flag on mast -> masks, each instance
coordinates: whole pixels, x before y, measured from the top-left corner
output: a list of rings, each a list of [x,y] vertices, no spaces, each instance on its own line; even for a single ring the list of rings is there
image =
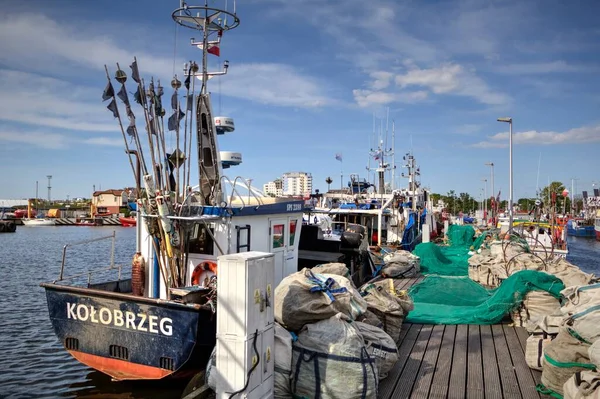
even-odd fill
[[[341,162],[342,160],[342,155],[341,153],[337,153],[335,156],[335,159]]]

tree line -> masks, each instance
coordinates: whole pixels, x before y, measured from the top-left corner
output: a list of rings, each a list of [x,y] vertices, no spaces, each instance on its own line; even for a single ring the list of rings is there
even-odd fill
[[[566,187],[560,182],[553,182],[540,190],[537,197],[533,198],[520,198],[514,200],[516,210],[524,212],[529,212],[535,208],[536,199],[542,201],[545,212],[552,212],[551,205],[554,204],[554,211],[558,213],[568,213],[573,214],[579,212],[583,207],[583,200],[581,195],[576,195],[572,205],[570,197],[570,192],[566,197],[562,195]],[[482,208],[482,201],[464,192],[457,194],[453,189],[446,194],[431,193],[431,198],[434,206],[441,200],[445,205],[446,210],[452,214],[457,214],[461,212],[466,214],[473,213],[477,210]],[[502,211],[507,209],[508,205],[507,199],[500,199],[499,208]],[[491,209],[492,203],[492,198],[491,196],[483,200],[487,205],[487,209]],[[507,197],[506,193],[503,197]]]

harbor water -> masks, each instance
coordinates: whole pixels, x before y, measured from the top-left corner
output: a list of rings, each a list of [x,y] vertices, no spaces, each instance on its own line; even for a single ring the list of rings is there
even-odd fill
[[[0,398],[179,398],[185,387],[185,382],[113,382],[110,378],[79,363],[69,355],[54,335],[48,315],[45,293],[39,284],[57,279],[60,271],[63,245],[68,243],[92,239],[116,233],[114,264],[129,266],[135,250],[135,229],[119,227],[27,227],[19,226],[17,232],[0,234],[0,275],[4,281],[0,304]],[[106,240],[68,249],[65,276],[81,273],[91,268],[107,267],[110,263],[111,240]],[[569,260],[586,272],[600,274],[600,242],[593,239],[569,237]],[[130,271],[130,267],[124,267],[124,275]]]

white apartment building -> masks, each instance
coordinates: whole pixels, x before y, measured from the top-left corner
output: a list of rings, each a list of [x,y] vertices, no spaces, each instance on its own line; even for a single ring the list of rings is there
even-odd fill
[[[312,193],[312,176],[310,173],[300,172],[289,172],[283,174],[282,178],[283,186],[283,195],[288,196],[304,196]]]
[[[279,197],[283,195],[282,183],[281,179],[275,179],[277,180],[273,181],[267,183],[263,185],[263,193],[266,195],[274,196]]]

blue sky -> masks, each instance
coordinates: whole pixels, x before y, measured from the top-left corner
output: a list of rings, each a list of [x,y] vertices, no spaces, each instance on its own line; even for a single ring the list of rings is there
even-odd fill
[[[423,184],[438,192],[468,192],[478,197],[491,173],[486,161],[495,163],[495,188],[508,195],[508,124],[496,122],[497,117],[510,116],[514,119],[514,197],[533,196],[538,182],[538,161],[541,155],[539,186],[558,179],[569,187],[575,177],[578,191],[600,184],[600,24],[600,3],[593,1],[392,1],[240,0],[236,6],[242,25],[224,35],[220,57],[210,61],[216,69],[225,58],[230,61],[229,75],[210,80],[215,114],[234,117],[237,130],[221,139],[219,149],[243,153],[243,164],[226,171],[232,177],[240,175],[260,186],[288,171],[311,172],[314,187],[325,191],[327,175],[334,179],[333,187],[339,187],[341,167],[346,179],[351,172],[367,178],[368,151],[373,141],[373,115],[384,128],[387,108],[396,128],[397,175],[401,173],[401,155],[412,150],[420,166]],[[0,199],[34,197],[37,179],[41,197],[46,197],[47,175],[52,175],[52,198],[89,197],[93,189],[123,188],[134,184],[118,125],[100,98],[106,82],[104,64],[114,73],[116,61],[128,73],[133,56],[137,56],[142,76],[169,82],[175,71],[181,78],[183,62],[201,55],[189,45],[189,38],[200,34],[176,26],[170,16],[179,1],[107,1],[33,0],[9,3],[0,16],[0,169]],[[336,161],[335,153],[343,153],[343,162]]]

